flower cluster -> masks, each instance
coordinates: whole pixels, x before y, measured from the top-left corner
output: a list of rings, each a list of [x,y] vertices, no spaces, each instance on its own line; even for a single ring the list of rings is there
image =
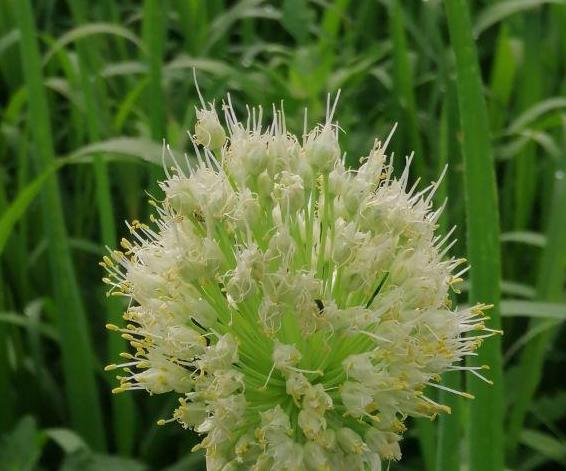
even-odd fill
[[[408,185],[410,158],[399,178],[393,176],[392,159],[386,156],[387,143],[376,142],[357,170],[347,169],[338,139],[338,127],[331,122],[335,106],[328,106],[326,121],[298,138],[286,131],[284,112],[275,108],[273,122],[264,128],[260,110],[251,110],[245,125],[238,121],[229,99],[224,108],[226,127],[222,126],[213,105],[199,109],[193,139],[195,159],[166,169],[167,178],[161,184],[165,197],[163,203],[152,202],[156,212],[151,227],[136,221],[130,224],[131,240],[122,240],[122,249],[103,259],[111,294],[130,297],[125,328],[107,325],[129,341],[135,352],[121,354],[127,361],[107,368],[124,368],[116,392],[143,389],[152,394],[176,392],[180,403],[170,419],[205,436],[197,448],[205,448],[208,471],[260,470],[379,470],[382,461],[401,458],[399,443],[407,416],[431,418],[449,409],[424,395],[427,385],[442,389],[440,373],[463,368],[483,378],[477,369],[456,365],[479,346],[482,339],[495,333],[484,326],[483,304],[459,311],[451,308],[448,291],[465,270],[455,273],[464,260],[446,258],[450,237],[436,236],[435,227],[442,210],[431,210],[437,182],[420,191]]]

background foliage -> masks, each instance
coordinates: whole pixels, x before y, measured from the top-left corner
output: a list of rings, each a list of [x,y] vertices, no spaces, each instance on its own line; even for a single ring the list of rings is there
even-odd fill
[[[156,427],[156,420],[169,414],[172,398],[109,394],[115,379],[102,370],[123,348],[122,340],[104,331],[106,321],[118,322],[123,305],[105,297],[97,260],[125,234],[124,220],[148,218],[147,191],[158,195],[162,138],[177,152],[189,151],[186,130],[193,129],[196,94],[191,71],[195,67],[205,98],[212,100],[231,92],[234,105],[243,112],[247,102],[266,107],[283,99],[290,129],[302,131],[304,106],[309,108],[308,122],[315,123],[323,116],[326,93],[342,89],[337,120],[346,131],[340,138],[352,166],[369,150],[374,136],[386,136],[395,122],[400,123],[392,144],[398,159],[414,150],[413,174],[428,182],[450,165],[437,202],[449,199],[440,230],[456,225],[454,256],[468,254],[474,269],[459,302],[480,298],[497,304],[492,313],[494,326],[502,323],[505,335],[485,350],[481,359],[493,365],[494,386],[480,386],[471,379],[449,376],[446,384],[471,390],[478,396],[474,403],[448,394],[439,398],[453,407],[452,415],[433,422],[416,420],[403,443],[404,460],[389,467],[398,470],[500,470],[503,464],[516,470],[557,469],[566,464],[566,359],[560,333],[565,319],[566,209],[566,2],[560,0],[442,1],[360,0],[208,0],[125,0],[1,0],[0,5],[0,429],[0,468],[12,470],[53,469],[204,470],[202,455],[187,455],[196,437],[174,426]]]

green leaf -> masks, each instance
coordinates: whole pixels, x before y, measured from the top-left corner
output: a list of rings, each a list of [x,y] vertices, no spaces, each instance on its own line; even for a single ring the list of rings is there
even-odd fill
[[[239,21],[246,18],[260,17],[269,18],[279,18],[279,12],[272,7],[262,6],[265,0],[242,0],[234,4],[231,8],[227,9],[222,13],[216,16],[210,27],[206,45],[203,52],[205,56],[216,43],[223,36],[228,33],[234,24]]]
[[[470,274],[471,287],[469,299],[471,304],[484,302],[495,306],[488,312],[491,319],[488,323],[488,328],[501,329],[501,321],[499,309],[501,272],[498,199],[490,131],[476,46],[473,36],[469,13],[469,3],[465,0],[444,0],[448,22],[451,47],[456,57],[456,78],[462,137],[462,152],[464,157],[467,237],[467,245],[471,267]],[[501,338],[495,337],[490,339],[478,351],[478,356],[469,360],[471,366],[487,364],[491,367],[490,377],[495,385],[489,385],[476,378],[468,376],[468,391],[477,398],[471,403],[468,429],[469,449],[474,451],[469,454],[469,471],[501,471],[504,466],[503,439],[503,386]]]
[[[309,28],[312,23],[314,12],[309,8],[307,0],[284,0],[282,10],[282,25],[294,38],[299,44],[304,43],[308,36]]]
[[[518,64],[520,61],[519,43],[513,40],[506,24],[499,28],[490,75],[490,120],[493,131],[499,130],[507,117],[507,112],[517,73]]]
[[[414,164],[415,172],[419,177],[427,179],[427,168],[418,127],[414,74],[411,64],[409,49],[407,45],[406,33],[405,16],[400,0],[392,0],[390,10],[390,27],[393,43],[393,89],[398,105],[397,118],[400,122],[404,123],[400,132],[402,136],[408,140],[409,147],[415,154]],[[427,460],[430,465],[431,460]]]
[[[29,0],[21,0],[11,3],[15,7],[18,24],[21,33],[20,54],[24,72],[25,82],[29,94],[27,127],[30,131],[33,149],[30,153],[34,160],[37,171],[41,174],[48,172],[42,197],[42,220],[49,245],[49,271],[55,297],[59,325],[67,400],[73,425],[94,448],[105,449],[106,441],[94,367],[94,353],[90,335],[88,318],[79,288],[77,275],[68,245],[61,191],[57,177],[47,171],[56,166],[53,135],[39,52],[38,36],[33,9]]]
[[[536,400],[532,407],[533,413],[541,420],[546,423],[554,423],[559,421],[566,416],[566,390],[562,390],[550,395],[545,395]]]
[[[515,157],[520,158],[519,154],[523,151],[528,144],[534,143],[540,146],[544,151],[541,157],[549,157],[556,160],[560,158],[562,151],[555,141],[555,140],[549,133],[538,130],[528,129],[524,129],[518,133],[516,138],[512,139],[509,143],[499,146],[496,151],[498,160],[507,160]]]
[[[543,336],[547,333],[553,331],[556,326],[561,322],[554,319],[535,318],[539,322],[535,325],[531,326],[516,340],[513,343],[505,352],[505,363],[507,364],[510,359],[526,345],[536,342],[537,338]],[[513,392],[512,398],[507,398],[509,403],[514,404],[518,395],[522,389],[515,389]],[[513,368],[517,370],[517,376],[521,377],[520,363]],[[523,379],[523,386],[524,384],[524,377]]]
[[[566,107],[566,98],[560,97],[552,97],[539,102],[518,116],[509,126],[506,132],[509,134],[517,133],[521,131],[530,124],[548,112],[561,109]]]
[[[148,162],[161,166],[163,165],[163,154],[165,157],[165,163],[169,166],[175,165],[175,163],[163,146],[147,138],[119,137],[107,140],[90,144],[74,151],[67,159],[71,164],[74,161],[80,161],[81,158],[96,154],[115,154],[122,155],[138,159],[140,158]],[[186,164],[184,157],[175,151],[170,150],[180,166]]]
[[[32,471],[39,460],[45,440],[39,432],[34,419],[30,416],[26,416],[19,421],[15,428],[0,439],[0,459],[1,469],[7,471]]]
[[[18,30],[14,29],[0,38],[0,57],[8,49],[12,46],[18,43],[20,39],[20,34]]]
[[[502,233],[500,237],[501,242],[512,242],[525,244],[540,248],[544,247],[546,243],[546,236],[543,234],[535,232],[521,231],[517,231],[511,232]]]
[[[68,157],[59,159],[56,164],[46,169],[23,188],[3,212],[0,218],[0,253],[1,255],[9,238],[15,226],[25,213],[35,198],[40,192],[44,184],[53,172],[70,163],[91,163],[93,155],[102,152],[117,154],[134,158],[140,158],[157,165],[162,165],[161,155],[162,147],[150,140],[139,138],[116,138],[79,148]],[[172,151],[178,162],[184,162],[178,152]],[[170,166],[175,164],[167,153],[166,161]]]
[[[189,454],[180,460],[176,463],[164,469],[163,471],[205,471],[206,468],[205,457],[204,453],[201,451],[197,451]]]
[[[515,297],[520,297],[528,299],[532,299],[536,296],[536,292],[535,288],[527,284],[523,283],[515,282],[507,280],[501,280],[500,286],[502,294]]]
[[[508,1],[503,1],[492,3],[479,13],[474,28],[474,35],[477,37],[490,27],[512,15],[518,13],[541,6],[549,3],[561,5],[566,5],[566,0],[506,0]]]
[[[554,176],[551,200],[548,213],[546,233],[547,242],[543,251],[540,263],[537,282],[537,300],[548,302],[562,302],[564,298],[564,284],[566,277],[565,265],[566,255],[566,213],[564,209],[566,205],[566,181],[564,177],[566,169],[566,153],[563,153],[562,159],[554,169]],[[543,367],[546,355],[558,332],[559,321],[555,321],[548,329],[548,320],[534,318],[529,321],[528,332],[535,331],[541,331],[541,335],[535,336],[526,346],[522,353],[519,365],[521,369],[522,386],[516,393],[517,398],[511,409],[506,440],[509,456],[516,456],[516,447],[531,402],[542,378]],[[566,139],[566,117],[563,121],[563,135]]]
[[[27,328],[33,327],[37,329],[39,333],[52,340],[58,342],[59,340],[58,331],[48,324],[37,322],[23,315],[12,312],[0,312],[0,323],[3,323],[17,326]]]
[[[38,194],[49,176],[60,166],[56,165],[48,168],[33,180],[19,192],[16,198],[4,211],[0,219],[0,255],[2,253],[6,243],[15,225],[24,214],[28,207]]]
[[[566,304],[558,303],[511,300],[506,300],[501,302],[501,311],[503,316],[520,316],[542,318],[550,318],[560,320],[566,320]]]
[[[206,58],[194,58],[185,54],[181,54],[169,62],[165,67],[165,73],[169,75],[175,71],[180,71],[196,69],[197,71],[201,71],[209,73],[215,76],[222,77],[230,76],[237,73],[236,70],[222,61]]]
[[[148,69],[146,64],[142,63],[138,61],[123,61],[121,62],[115,62],[107,63],[101,68],[100,73],[101,77],[108,78],[120,76],[147,74]]]
[[[537,451],[543,455],[557,462],[566,463],[566,443],[545,433],[536,430],[528,429],[523,429],[520,438],[521,443]]]
[[[131,30],[120,25],[109,23],[90,23],[75,28],[60,36],[54,44],[50,48],[44,56],[43,61],[43,65],[47,64],[54,55],[61,49],[78,40],[87,38],[94,35],[105,34],[120,37],[128,40],[140,48],[143,48],[142,43],[138,36],[131,32]]]
[[[88,449],[88,447],[82,438],[73,431],[68,429],[58,428],[53,428],[44,430],[45,435],[59,445],[66,454],[71,454],[83,449]]]
[[[135,460],[126,458],[108,455],[92,453],[86,450],[79,450],[78,452],[68,455],[64,461],[60,471],[107,471],[111,470],[130,471],[145,471],[148,469],[146,465]]]

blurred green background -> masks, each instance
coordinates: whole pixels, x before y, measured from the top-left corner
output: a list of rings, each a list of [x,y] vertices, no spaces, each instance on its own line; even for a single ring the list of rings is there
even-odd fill
[[[198,438],[174,425],[156,427],[156,419],[169,416],[176,398],[135,394],[111,396],[114,378],[102,370],[125,348],[121,339],[104,331],[105,322],[119,322],[122,302],[106,298],[98,260],[126,234],[124,220],[148,219],[147,191],[158,196],[162,139],[178,152],[190,152],[186,131],[193,129],[197,99],[192,73],[194,67],[205,99],[219,103],[228,91],[242,115],[246,103],[270,106],[283,100],[290,130],[301,133],[305,106],[310,125],[323,118],[326,94],[342,90],[336,119],[344,130],[340,140],[352,167],[367,153],[375,136],[385,137],[395,122],[400,122],[391,147],[399,159],[415,150],[413,177],[428,183],[449,165],[437,202],[449,198],[440,231],[457,225],[453,256],[468,256],[476,271],[472,278],[472,296],[497,304],[491,315],[495,326],[501,320],[505,334],[481,355],[493,368],[494,386],[464,385],[457,375],[446,379],[448,385],[477,391],[475,402],[444,394],[438,399],[452,405],[453,415],[435,421],[413,420],[402,444],[403,461],[390,464],[390,470],[499,470],[504,456],[507,470],[553,470],[566,468],[566,359],[562,329],[565,313],[566,226],[566,2],[534,0],[468,1],[334,0],[144,0],[0,0],[0,470],[62,469],[72,471],[167,469],[176,471],[205,469],[202,456],[187,453]],[[466,284],[459,302],[466,303],[470,284]]]

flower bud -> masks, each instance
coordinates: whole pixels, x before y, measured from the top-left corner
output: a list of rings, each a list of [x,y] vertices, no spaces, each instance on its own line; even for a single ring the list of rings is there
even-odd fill
[[[266,138],[255,134],[239,133],[232,137],[232,141],[228,154],[228,167],[230,172],[236,179],[240,185],[244,187],[266,169],[268,160]]]
[[[341,385],[340,394],[343,403],[347,410],[347,413],[353,417],[359,419],[367,415],[373,408],[373,398],[371,394],[371,389],[360,383],[349,381]]]
[[[286,384],[286,393],[292,397],[297,404],[311,386],[310,382],[307,379],[302,373],[298,372],[291,372],[287,375]]]
[[[385,432],[374,428],[370,428],[365,435],[366,442],[369,448],[377,453],[383,458],[389,460],[399,460],[401,457],[401,453],[399,445],[400,437],[398,434],[390,432]]]
[[[337,441],[340,447],[347,453],[360,454],[368,450],[367,446],[358,434],[349,428],[343,427],[337,430]]]
[[[265,170],[257,176],[257,189],[260,196],[264,198],[268,198],[272,191],[273,191],[274,183],[273,179],[269,173]]]
[[[324,127],[317,129],[309,134],[305,147],[305,154],[308,161],[315,170],[325,174],[329,173],[334,167],[340,156],[340,148],[338,143],[336,131],[329,125],[325,125]]]
[[[174,415],[175,419],[181,423],[185,429],[190,427],[197,428],[207,419],[208,415],[206,404],[203,402],[188,401],[181,399],[181,405],[175,410]]]
[[[309,408],[304,408],[299,412],[298,419],[298,424],[307,438],[307,439],[311,440],[315,439],[320,432],[326,428],[326,421],[322,415],[318,413],[314,410]]]
[[[283,372],[288,371],[290,367],[294,366],[300,361],[302,356],[298,349],[293,345],[287,345],[283,344],[276,340],[274,346],[272,357],[272,359],[276,368]]]
[[[198,144],[213,150],[219,149],[223,146],[226,139],[226,134],[224,129],[220,123],[216,111],[212,110],[202,109],[197,111],[197,122],[195,126],[195,139]]]
[[[275,183],[272,195],[274,201],[280,205],[282,216],[285,217],[289,214],[294,214],[304,203],[304,194],[303,181],[299,176],[283,170]]]
[[[307,441],[304,448],[304,460],[307,467],[309,471],[331,471],[332,469],[328,458],[327,453],[321,446],[316,443],[311,441]]]

